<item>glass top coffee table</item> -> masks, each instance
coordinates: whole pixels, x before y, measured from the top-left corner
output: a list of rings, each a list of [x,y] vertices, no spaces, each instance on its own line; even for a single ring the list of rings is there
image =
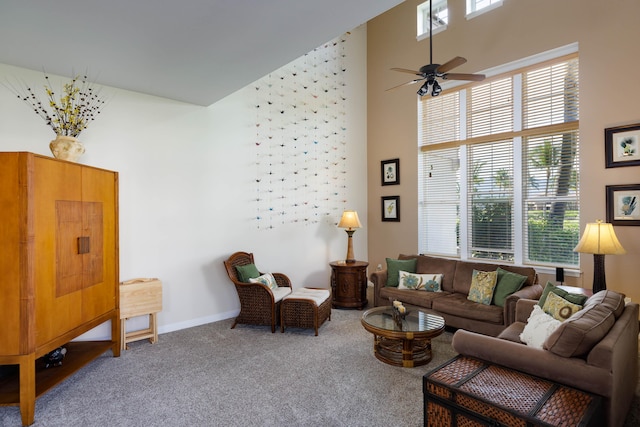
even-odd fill
[[[361,323],[366,330],[374,334],[374,356],[384,362],[395,366],[410,367],[425,365],[432,360],[431,346],[431,339],[441,335],[445,328],[445,323],[443,317],[433,314],[429,314],[416,309],[411,310],[399,323],[393,319],[393,308],[385,306],[372,308],[363,313]]]

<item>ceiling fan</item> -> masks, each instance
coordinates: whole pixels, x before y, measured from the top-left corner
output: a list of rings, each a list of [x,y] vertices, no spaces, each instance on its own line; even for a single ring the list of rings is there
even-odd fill
[[[417,94],[422,96],[428,93],[431,86],[431,96],[437,96],[441,93],[442,89],[437,80],[437,78],[445,80],[458,80],[481,81],[485,79],[485,75],[481,74],[451,73],[447,72],[467,62],[465,58],[458,56],[443,64],[434,64],[432,59],[433,53],[432,40],[433,15],[432,10],[432,4],[433,0],[430,0],[429,31],[430,63],[423,66],[417,71],[401,68],[390,68],[392,70],[416,75],[420,77],[413,80],[391,88],[386,91],[425,81],[423,85],[418,89]]]

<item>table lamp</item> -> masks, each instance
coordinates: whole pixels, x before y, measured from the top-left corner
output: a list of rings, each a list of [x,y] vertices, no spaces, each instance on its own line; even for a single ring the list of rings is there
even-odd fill
[[[619,242],[615,234],[612,224],[603,222],[598,219],[596,223],[588,223],[580,240],[574,250],[575,252],[584,253],[590,253],[594,255],[594,272],[593,285],[592,289],[594,294],[606,288],[605,269],[604,258],[606,254],[614,255],[621,254],[625,254],[626,252]]]
[[[354,263],[356,260],[353,253],[352,236],[356,228],[362,228],[361,224],[359,220],[357,212],[352,210],[345,210],[342,215],[341,219],[338,225],[341,228],[345,228],[348,235],[348,246],[347,253],[345,261],[347,263]]]

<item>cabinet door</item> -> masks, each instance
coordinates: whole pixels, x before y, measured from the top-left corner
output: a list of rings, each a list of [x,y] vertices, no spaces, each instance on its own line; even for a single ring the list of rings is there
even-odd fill
[[[82,200],[82,166],[70,163],[57,161],[51,159],[36,157],[33,174],[34,209],[33,216],[35,235],[35,266],[34,270],[36,319],[36,345],[40,346],[82,324],[81,311],[82,300],[81,293],[74,290],[75,284],[78,280],[77,271],[80,261],[75,253],[77,244],[71,236],[77,235],[78,229],[77,219],[80,214],[77,206]]]
[[[117,173],[93,168],[84,168],[82,172],[83,228],[83,237],[88,237],[88,252],[82,254],[83,281],[82,300],[82,317],[84,321],[88,321],[108,312],[116,307],[117,292],[119,287],[117,248],[118,225],[117,218]]]
[[[36,249],[36,326],[38,347],[116,308],[117,272],[117,173],[51,159],[37,158],[34,172]]]
[[[354,269],[344,269],[338,275],[339,279],[337,285],[337,289],[341,299],[345,302],[359,302],[360,286],[360,270]]]

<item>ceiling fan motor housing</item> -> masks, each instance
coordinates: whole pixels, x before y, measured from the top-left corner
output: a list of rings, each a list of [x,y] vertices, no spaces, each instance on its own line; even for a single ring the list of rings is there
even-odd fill
[[[425,77],[429,76],[430,75],[436,75],[438,67],[440,67],[440,64],[429,64],[422,66],[419,70],[420,74],[421,74]]]

